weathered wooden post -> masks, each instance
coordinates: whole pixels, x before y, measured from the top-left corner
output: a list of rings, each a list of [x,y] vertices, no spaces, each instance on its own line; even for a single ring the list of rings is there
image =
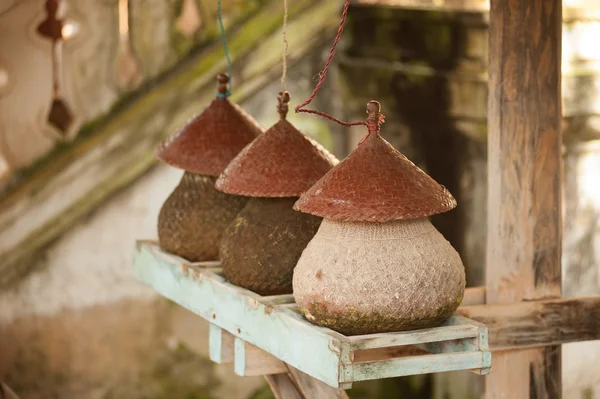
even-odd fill
[[[561,133],[561,77],[560,73],[562,0],[491,0],[489,46],[489,92],[488,115],[489,120],[488,163],[489,180],[488,199],[488,236],[486,272],[487,303],[506,303],[561,295]],[[486,398],[557,398],[561,396],[561,346],[548,346],[543,348],[495,353],[492,371],[487,379]]]

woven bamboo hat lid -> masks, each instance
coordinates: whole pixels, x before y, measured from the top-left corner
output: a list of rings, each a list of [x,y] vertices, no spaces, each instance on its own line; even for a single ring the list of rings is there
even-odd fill
[[[304,192],[326,173],[338,162],[336,158],[314,140],[302,133],[286,120],[290,96],[288,92],[279,93],[279,100],[278,111],[281,119],[263,134],[258,137],[238,154],[227,167],[216,182],[216,188],[226,193],[254,197],[297,197]]]
[[[456,201],[447,189],[439,184],[399,152],[379,134],[379,126],[381,122],[380,106],[378,102],[370,101],[367,108],[369,133],[352,153],[325,175],[313,186],[301,196],[294,206],[296,210],[334,220],[380,222],[421,218],[448,211],[456,207]]]
[[[244,147],[260,134],[263,130],[255,120],[238,106],[230,102],[226,97],[228,90],[229,77],[225,74],[219,74],[217,78],[218,82],[218,95],[204,111],[194,117],[183,127],[161,145],[156,152],[157,158],[170,165],[199,175],[217,176],[224,170],[227,165]]]

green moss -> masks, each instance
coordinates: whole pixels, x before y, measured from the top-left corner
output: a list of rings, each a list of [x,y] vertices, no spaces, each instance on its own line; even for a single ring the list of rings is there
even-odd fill
[[[247,202],[247,198],[223,193],[214,188],[215,178],[185,172],[180,183],[164,203],[159,213],[158,220],[158,236],[161,247],[171,253],[175,254],[191,261],[205,261],[218,259],[219,247],[223,232],[231,223]]]
[[[225,231],[220,246],[220,256],[224,274],[230,282],[263,295],[275,295],[291,293],[293,271],[303,250],[319,228],[321,218],[295,211],[291,208],[297,198],[252,198]]]
[[[321,298],[316,297],[308,304],[306,308],[302,307],[301,310],[305,317],[316,324],[327,327],[346,335],[353,335],[399,331],[406,331],[436,326],[452,315],[460,303],[455,302],[437,309],[432,309],[419,314],[411,314],[410,318],[402,319],[390,314],[376,310],[366,313],[358,310],[350,306],[336,307],[323,302]]]

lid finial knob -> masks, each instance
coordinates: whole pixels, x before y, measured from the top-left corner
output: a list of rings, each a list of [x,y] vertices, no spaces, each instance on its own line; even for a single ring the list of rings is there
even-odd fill
[[[369,132],[379,132],[380,126],[384,121],[384,117],[381,113],[381,106],[379,102],[371,99],[367,105],[367,112],[368,116],[366,122]]]
[[[217,92],[217,96],[220,98],[226,98],[230,95],[229,86],[230,77],[225,73],[220,73],[217,75],[218,87]]]
[[[278,104],[277,109],[281,119],[286,119],[286,118],[288,111],[288,104],[291,98],[290,93],[286,91],[282,92],[280,92],[278,96]]]

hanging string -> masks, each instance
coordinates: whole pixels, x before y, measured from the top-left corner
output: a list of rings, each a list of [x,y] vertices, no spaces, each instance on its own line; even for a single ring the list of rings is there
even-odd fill
[[[285,88],[285,84],[287,75],[287,65],[288,49],[287,32],[288,10],[288,5],[287,0],[284,0],[284,7],[283,30],[283,39],[284,45],[282,65],[283,65],[282,75],[281,82],[281,94],[286,92]]]
[[[221,35],[225,56],[226,56],[228,73],[229,77],[229,85],[227,91],[224,93],[217,92],[217,97],[222,98],[226,98],[230,96],[230,92],[232,77],[232,69],[230,56],[228,48],[227,43],[224,25],[222,17],[221,0],[218,0],[218,19],[220,27]]]
[[[329,56],[325,64],[324,68],[319,75],[319,80],[313,92],[305,102],[295,107],[295,113],[306,113],[318,115],[324,117],[341,125],[347,127],[364,125],[368,127],[369,131],[379,131],[379,125],[384,122],[384,115],[378,114],[377,121],[373,121],[371,117],[367,121],[353,122],[350,123],[342,121],[324,112],[312,109],[306,109],[305,107],[311,103],[316,97],[326,77],[330,65],[334,57],[337,45],[340,40],[350,4],[350,0],[345,0],[345,2],[337,34],[329,53]]]

